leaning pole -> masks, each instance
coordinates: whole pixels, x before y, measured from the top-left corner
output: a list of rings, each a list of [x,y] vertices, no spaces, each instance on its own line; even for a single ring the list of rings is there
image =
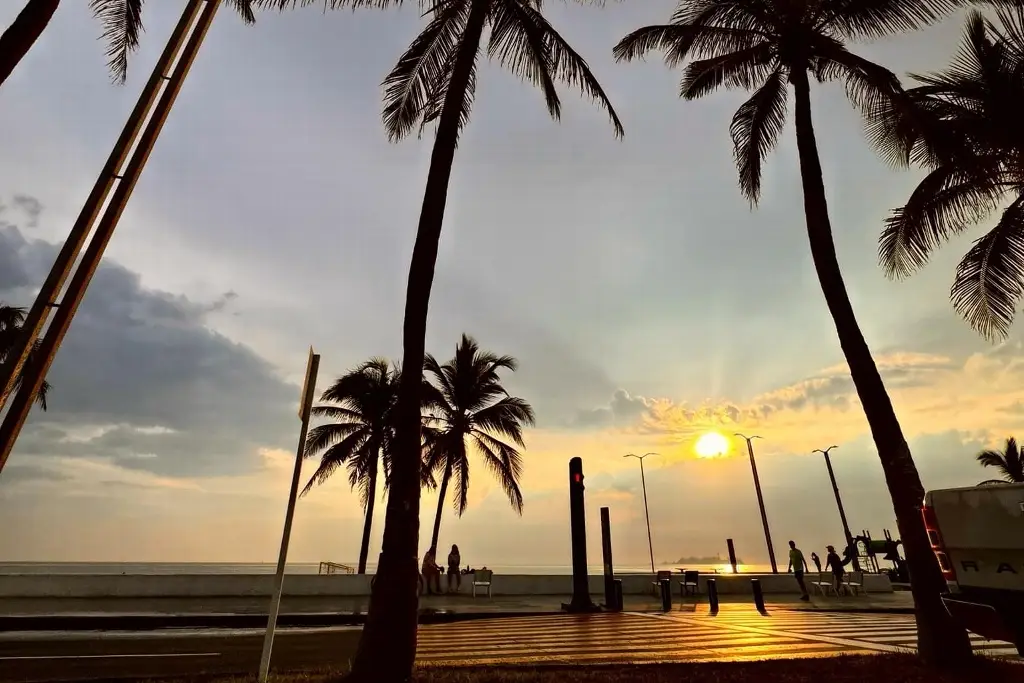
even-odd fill
[[[139,99],[54,263],[27,316],[18,339],[7,360],[0,368],[0,413],[10,397],[14,395],[0,428],[0,467],[2,471],[38,392],[125,208],[176,98],[220,5],[220,0],[189,0]],[[38,338],[39,346],[31,364],[26,362]],[[12,392],[20,373],[23,377],[22,388],[16,393]],[[70,276],[70,282],[60,298],[61,291]],[[84,248],[81,260],[74,266]]]

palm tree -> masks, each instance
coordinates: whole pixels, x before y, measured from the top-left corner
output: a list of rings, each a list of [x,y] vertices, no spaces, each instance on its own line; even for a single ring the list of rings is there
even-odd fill
[[[25,317],[25,310],[22,308],[10,306],[0,302],[0,365],[7,362],[7,358],[17,341],[19,333]],[[47,410],[47,397],[52,385],[44,380],[37,395],[36,400],[44,411]],[[20,391],[25,373],[25,368],[23,367],[13,388],[14,391]],[[25,365],[28,366],[37,361],[37,355],[34,349],[29,355]],[[4,405],[8,396],[4,396],[0,405]],[[41,343],[37,340],[35,344],[35,349]]]
[[[558,120],[562,105],[554,82],[561,81],[578,87],[609,113],[616,135],[623,134],[622,125],[606,95],[586,63],[541,13],[542,0],[433,0],[424,15],[430,20],[385,79],[384,123],[391,140],[398,140],[436,120],[437,126],[409,274],[403,333],[403,368],[423,368],[427,314],[449,184],[459,134],[469,119],[481,49],[489,27],[488,55],[521,77],[542,88],[549,113]],[[358,681],[405,681],[411,674],[415,656],[418,569],[415,560],[419,531],[420,475],[419,440],[421,372],[405,372],[400,385],[396,429],[396,445],[381,557],[364,630],[351,675]],[[386,6],[397,2],[367,0],[367,4]]]
[[[989,339],[1005,339],[1024,292],[1024,140],[1018,120],[1024,104],[1024,9],[998,11],[998,24],[975,11],[969,15],[960,52],[945,73],[912,76],[922,85],[909,89],[901,100],[879,107],[869,119],[869,132],[883,156],[897,168],[915,164],[928,171],[905,205],[890,214],[880,240],[879,256],[882,267],[890,277],[903,280],[927,262],[933,251],[954,235],[960,234],[1005,206],[996,224],[976,241],[958,265],[950,294],[954,307],[976,330]]]
[[[305,457],[320,456],[320,464],[301,493],[306,494],[316,485],[325,483],[343,464],[347,468],[350,488],[358,489],[365,516],[357,572],[365,575],[379,469],[383,460],[385,490],[390,472],[393,410],[401,371],[383,358],[372,358],[339,378],[321,395],[321,400],[333,405],[316,405],[311,412],[314,416],[335,420],[313,428],[308,435],[305,446]]]
[[[985,450],[977,455],[977,460],[983,467],[993,467],[1000,471],[1004,483],[1024,483],[1024,460],[1014,437],[1006,438],[1005,449],[1001,452],[997,450]],[[995,481],[990,479],[987,483]]]
[[[430,547],[436,550],[442,514],[449,483],[454,478],[456,486],[453,499],[456,515],[461,516],[468,506],[469,464],[467,442],[479,452],[488,468],[499,482],[517,513],[522,514],[523,498],[519,485],[522,469],[521,455],[516,447],[523,448],[522,427],[534,424],[533,408],[522,399],[510,396],[502,386],[499,371],[503,369],[515,372],[518,363],[514,358],[481,351],[476,341],[464,334],[453,358],[442,366],[432,355],[427,355],[424,366],[435,382],[430,403],[432,415],[428,419],[434,428],[426,446],[426,467],[440,476],[440,489]],[[500,439],[511,441],[513,446]]]
[[[845,41],[880,37],[929,25],[963,1],[949,0],[681,0],[669,24],[644,27],[628,35],[613,50],[618,60],[631,60],[655,49],[663,50],[670,67],[686,62],[680,95],[687,100],[700,98],[721,87],[754,90],[753,95],[736,111],[731,124],[740,188],[753,205],[760,196],[763,159],[776,143],[785,124],[790,86],[794,96],[796,133],[808,238],[817,275],[881,460],[910,566],[917,618],[920,654],[930,661],[961,662],[972,656],[966,632],[954,623],[939,600],[945,584],[927,538],[919,509],[925,492],[891,402],[854,313],[837,259],[810,106],[810,75],[820,82],[841,81],[854,104],[869,112],[881,99],[894,97],[901,91],[898,79],[890,71],[848,51]]]
[[[108,43],[107,54],[112,75],[117,82],[123,83],[126,79],[129,54],[137,48],[139,37],[143,29],[141,15],[143,0],[90,0],[90,9],[103,25],[103,37]],[[0,36],[0,87],[44,32],[60,4],[60,0],[28,0],[16,19]],[[268,5],[272,0],[227,0],[239,13],[247,23],[254,22],[253,1]]]
[[[350,487],[358,490],[364,511],[364,525],[357,572],[365,575],[379,470],[384,469],[383,492],[388,491],[394,439],[394,411],[401,374],[401,369],[384,358],[374,357],[340,377],[322,395],[320,400],[334,405],[316,405],[311,412],[312,416],[329,418],[335,421],[314,427],[308,435],[305,447],[305,457],[320,456],[320,464],[300,494],[305,495],[315,486],[325,483],[343,464],[347,469]],[[433,489],[436,485],[428,470],[424,470],[423,486]]]

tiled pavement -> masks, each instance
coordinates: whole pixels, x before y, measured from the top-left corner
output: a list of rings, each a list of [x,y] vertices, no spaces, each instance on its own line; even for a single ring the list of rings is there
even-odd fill
[[[908,651],[916,646],[913,616],[894,614],[837,614],[771,610],[769,616],[762,616],[748,606],[725,606],[715,618],[703,611],[670,613],[665,615],[639,614],[552,615],[460,622],[419,628],[419,664],[426,665],[538,664],[670,662],[726,660],[731,661]],[[972,636],[976,650],[992,656],[1016,656],[1016,650],[1008,644],[987,642]]]

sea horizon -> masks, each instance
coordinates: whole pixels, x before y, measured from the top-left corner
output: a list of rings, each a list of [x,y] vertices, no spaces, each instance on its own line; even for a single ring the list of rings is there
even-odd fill
[[[26,574],[45,575],[121,574],[128,575],[224,574],[273,574],[276,569],[276,562],[59,562],[34,561],[0,561],[0,575]],[[498,563],[493,565],[479,565],[500,574],[555,575],[572,575],[572,565],[523,565]],[[291,562],[286,565],[285,574],[318,574],[320,562]],[[684,568],[705,572],[727,572],[732,569],[726,564],[693,564]],[[615,572],[619,574],[651,574],[650,566],[634,565],[615,566]],[[752,565],[738,565],[740,573],[770,573],[770,566]],[[683,568],[679,563],[666,563],[656,566],[657,570],[676,571]],[[589,574],[603,574],[603,564],[589,564]],[[367,573],[374,573],[375,563],[367,563]],[[355,568],[358,562],[343,562],[335,564],[343,564]]]

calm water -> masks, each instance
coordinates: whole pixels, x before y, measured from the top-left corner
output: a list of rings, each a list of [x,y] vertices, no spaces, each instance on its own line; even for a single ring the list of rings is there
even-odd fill
[[[210,574],[272,574],[276,568],[276,563],[132,563],[128,562],[108,563],[48,563],[26,562],[0,562],[0,574],[120,574],[137,575]],[[569,565],[496,565],[489,568],[500,574],[544,574],[567,575],[573,573]],[[290,574],[317,574],[319,563],[289,563],[285,571]],[[650,573],[649,567],[637,566],[616,566],[616,573]],[[724,565],[693,565],[686,568],[709,572],[714,570],[729,571]],[[769,567],[740,565],[740,572],[756,573],[770,571]],[[591,574],[599,574],[603,571],[601,565],[590,565]],[[676,565],[665,565],[658,569],[676,570]],[[374,567],[371,563],[367,570],[372,573]]]

